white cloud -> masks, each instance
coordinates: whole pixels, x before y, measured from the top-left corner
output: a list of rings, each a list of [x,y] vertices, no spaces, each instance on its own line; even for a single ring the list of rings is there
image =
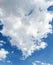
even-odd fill
[[[39,0],[41,1],[37,0],[24,0],[26,1],[22,0],[0,0],[0,15],[1,13],[0,19],[3,20],[4,28],[2,31],[2,32],[4,35],[8,35],[13,39],[10,40],[12,45],[15,45],[16,46],[22,51],[23,55],[23,56],[27,57],[32,54],[35,50],[43,49],[46,48],[47,44],[47,43],[44,42],[40,39],[47,37],[48,32],[49,33],[52,33],[52,28],[51,24],[49,24],[52,19],[52,14],[49,12],[47,10],[48,7],[53,4],[53,1],[50,2],[49,0],[49,2],[45,0]]]
[[[1,50],[0,48],[0,60],[2,60],[6,58],[8,53],[9,53],[9,52],[2,48]]]
[[[31,64],[36,65],[53,65],[51,63],[47,63],[39,61],[36,61]]]
[[[2,40],[0,40],[0,46],[4,46],[2,45],[6,43]]]

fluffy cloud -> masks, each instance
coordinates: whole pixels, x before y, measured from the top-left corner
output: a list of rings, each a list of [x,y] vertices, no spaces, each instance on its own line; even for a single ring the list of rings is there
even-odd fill
[[[47,63],[45,63],[40,61],[37,61],[33,62],[33,65],[51,65],[53,64]]]
[[[48,12],[47,8],[51,5],[53,4],[53,1],[49,2],[51,1],[42,0],[38,1],[40,0],[0,0],[0,18],[2,21],[4,25],[4,29],[2,31],[3,34],[11,37],[11,41],[10,39],[11,43],[11,45],[13,45],[17,46],[17,48],[19,48],[22,52],[24,57],[28,57],[30,55],[36,50],[38,50],[46,48],[47,44],[47,42],[46,44],[43,40],[42,42],[42,38],[46,38],[48,33],[52,33],[52,26],[53,25],[49,24],[52,20],[52,14],[49,12]]]
[[[9,52],[2,48],[1,50],[0,48],[0,60],[2,60],[6,58],[8,53],[9,53]]]

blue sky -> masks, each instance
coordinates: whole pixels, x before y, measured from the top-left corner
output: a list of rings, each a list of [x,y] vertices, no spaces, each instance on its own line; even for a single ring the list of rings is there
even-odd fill
[[[21,0],[23,1],[19,0],[10,0],[12,1],[8,0],[10,1],[6,0],[1,0],[0,3],[1,3],[0,6],[0,65],[53,65],[53,7],[52,3],[53,5],[53,0],[49,1],[51,0],[42,0],[44,1],[40,0],[41,1],[37,0],[28,0],[30,1],[26,0],[27,1]],[[23,3],[24,1],[25,3],[25,4]]]

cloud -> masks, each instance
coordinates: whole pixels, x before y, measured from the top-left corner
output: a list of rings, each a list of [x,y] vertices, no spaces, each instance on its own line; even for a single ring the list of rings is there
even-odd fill
[[[42,38],[46,38],[50,32],[51,34],[52,32],[52,26],[53,25],[49,24],[52,20],[52,15],[47,9],[49,6],[53,4],[53,1],[49,2],[51,1],[42,0],[38,1],[40,0],[24,0],[26,1],[22,0],[0,0],[0,14],[1,14],[0,18],[2,21],[4,25],[4,27],[2,31],[1,31],[4,35],[12,37],[11,38],[10,42],[11,40],[11,45],[14,45],[22,51],[23,55],[23,56],[27,58],[29,56],[36,50],[38,50],[46,48],[48,46],[47,43],[46,44],[43,40],[42,42]]]
[[[1,50],[0,48],[0,60],[6,59],[7,55],[9,52],[2,48]]]
[[[4,46],[2,45],[6,43],[2,40],[0,40],[0,46]]]
[[[52,64],[39,61],[36,61],[31,64],[35,65],[52,65]]]

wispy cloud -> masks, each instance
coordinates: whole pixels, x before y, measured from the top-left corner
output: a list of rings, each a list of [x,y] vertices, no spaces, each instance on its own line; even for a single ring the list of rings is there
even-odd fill
[[[39,61],[36,61],[31,64],[35,65],[52,65],[52,64]]]

